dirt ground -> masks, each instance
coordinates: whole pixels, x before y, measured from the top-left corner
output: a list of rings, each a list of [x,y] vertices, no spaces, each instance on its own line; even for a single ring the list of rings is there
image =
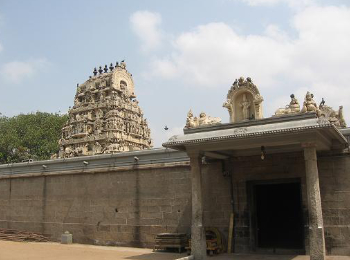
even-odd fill
[[[76,244],[68,245],[64,245],[57,243],[38,243],[18,242],[0,241],[0,260],[174,260],[187,255],[185,253],[181,254],[177,253],[159,252],[154,252],[150,249],[146,249],[123,247],[108,247]],[[282,256],[240,255],[229,255],[226,254],[212,257],[208,257],[208,259],[219,260],[227,260],[231,259],[238,260],[309,260],[309,257],[305,256]],[[350,257],[327,257],[327,260],[350,260]]]

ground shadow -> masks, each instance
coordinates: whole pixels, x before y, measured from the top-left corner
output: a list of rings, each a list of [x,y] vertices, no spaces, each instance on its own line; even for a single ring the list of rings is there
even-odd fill
[[[144,254],[136,256],[132,256],[124,258],[126,259],[141,260],[174,260],[183,257],[187,256],[187,253],[175,253],[157,252],[153,252],[155,253]]]
[[[238,260],[308,260],[311,258],[307,255],[271,255],[251,254],[247,255],[233,254],[218,254],[220,255],[215,255],[211,257],[208,257],[208,259],[219,260],[233,260],[231,259]],[[179,254],[169,253],[157,252],[153,252],[155,253],[143,254],[144,255],[126,257],[125,259],[142,260],[174,260],[183,257],[187,255],[186,253]],[[343,257],[335,256],[327,256],[326,259],[329,260],[345,260],[350,259],[350,257],[342,256]]]

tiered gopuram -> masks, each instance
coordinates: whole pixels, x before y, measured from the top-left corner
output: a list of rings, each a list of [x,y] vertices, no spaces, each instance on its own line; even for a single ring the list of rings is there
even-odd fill
[[[152,142],[150,136],[150,130],[136,99],[132,76],[126,69],[126,63],[123,61],[119,64],[102,67],[93,71],[94,75],[83,84],[79,85],[78,84],[73,107],[69,109],[69,119],[62,130],[62,137],[59,141],[60,149],[58,156],[63,158],[87,155],[103,154],[146,149],[152,147]]]

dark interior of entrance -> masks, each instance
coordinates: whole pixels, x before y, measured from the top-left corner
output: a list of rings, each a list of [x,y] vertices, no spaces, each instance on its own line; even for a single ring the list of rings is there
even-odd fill
[[[303,248],[303,224],[302,217],[301,194],[301,190],[300,183],[283,183],[281,184],[267,184],[255,185],[254,191],[255,195],[256,215],[257,224],[256,222],[257,231],[256,235],[257,241],[257,246],[261,248],[275,248],[298,249]]]

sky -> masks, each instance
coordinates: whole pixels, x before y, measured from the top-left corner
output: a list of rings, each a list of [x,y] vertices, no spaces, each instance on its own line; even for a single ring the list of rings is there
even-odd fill
[[[236,78],[250,76],[264,98],[263,107],[264,118],[272,116],[276,110],[288,104],[293,92],[301,105],[307,91],[312,92],[317,103],[324,97],[326,104],[337,110],[340,105],[344,106],[345,119],[350,125],[350,0],[178,0],[174,1],[154,0],[125,1],[113,0],[96,1],[84,0],[0,0],[0,113],[7,116],[39,111],[66,113],[73,104],[77,83],[81,84],[87,80],[95,67],[125,59],[129,72],[133,74],[137,99],[149,123],[155,147],[159,147],[172,135],[181,134],[186,121],[187,112],[191,109],[195,115],[204,112],[213,117],[221,117],[224,124],[229,121],[228,111],[222,107],[229,89]],[[164,130],[165,125],[170,129]]]

